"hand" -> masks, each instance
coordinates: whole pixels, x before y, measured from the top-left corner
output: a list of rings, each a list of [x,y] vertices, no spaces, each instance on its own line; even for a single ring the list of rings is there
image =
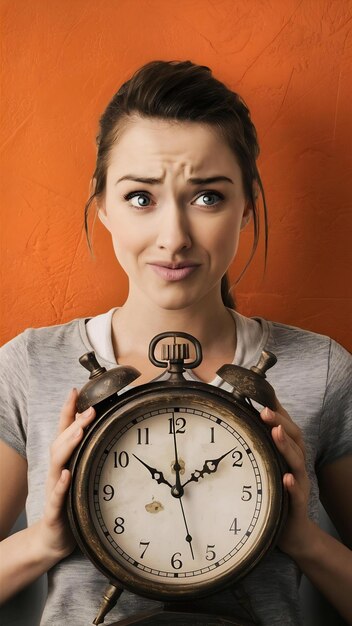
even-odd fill
[[[172,416],[173,442],[174,441],[175,462],[173,466],[176,476],[176,484],[172,487],[171,492],[172,495],[177,498],[181,498],[184,493],[183,487],[181,483],[180,477],[180,473],[181,467],[179,463],[178,456],[177,443],[175,425],[174,413]]]
[[[189,545],[191,553],[192,558],[194,561],[194,554],[192,544],[192,536],[190,535],[187,522],[183,504],[182,499],[183,493],[184,495],[184,490],[180,480],[180,473],[181,467],[178,458],[178,454],[176,434],[175,419],[173,413],[172,418],[172,425],[174,445],[175,459],[174,467],[176,474],[176,482],[174,486],[171,490],[171,494],[175,497],[179,499],[180,506],[182,514],[187,535],[186,534],[185,540]]]
[[[69,488],[71,477],[69,470],[65,468],[74,450],[83,438],[83,431],[93,420],[96,412],[91,407],[81,414],[75,414],[76,403],[78,394],[75,388],[70,393],[61,411],[57,436],[51,447],[50,463],[46,486],[46,499],[43,517],[40,521],[40,538],[46,554],[51,555],[55,563],[56,562],[69,555],[75,547],[75,542],[68,525],[64,503]]]
[[[163,473],[156,469],[150,466],[134,454],[132,455],[143,465],[147,468],[151,475],[153,479],[157,481],[158,484],[165,484],[172,488],[172,485],[164,478]]]
[[[284,474],[283,479],[283,484],[289,495],[289,506],[288,517],[283,531],[279,539],[278,545],[280,549],[293,557],[299,552],[305,549],[304,545],[311,540],[313,522],[308,518],[308,502],[310,490],[310,481],[307,473],[305,461],[305,448],[301,431],[277,400],[277,412],[266,408],[261,411],[261,418],[268,426],[272,428],[271,433],[275,445],[286,461],[291,471]]]
[[[236,449],[232,447],[232,449],[216,459],[210,460],[205,460],[202,470],[195,470],[191,475],[190,479],[183,484],[184,488],[188,483],[193,482],[198,482],[199,479],[204,477],[205,474],[215,473],[221,460],[227,456]]]

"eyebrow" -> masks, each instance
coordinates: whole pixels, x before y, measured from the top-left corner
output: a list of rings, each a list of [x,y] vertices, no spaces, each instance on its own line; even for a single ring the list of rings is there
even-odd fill
[[[215,176],[203,178],[197,178],[193,177],[188,179],[187,182],[196,185],[201,185],[210,184],[218,182],[229,182],[233,185],[233,182],[228,176]],[[146,184],[155,185],[162,183],[164,179],[158,178],[149,178],[137,176],[129,174],[120,178],[116,181],[115,185],[124,180],[128,180],[142,183]]]

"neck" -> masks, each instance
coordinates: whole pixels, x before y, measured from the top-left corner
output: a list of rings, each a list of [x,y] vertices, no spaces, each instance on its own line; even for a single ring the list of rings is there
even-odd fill
[[[177,310],[162,309],[146,299],[135,301],[134,297],[130,294],[122,307],[117,310],[113,318],[113,343],[116,355],[121,358],[131,353],[147,354],[149,343],[154,336],[162,332],[173,331],[186,332],[196,337],[200,342],[204,351],[210,353],[217,350],[225,345],[230,346],[230,351],[234,350],[235,344],[235,325],[231,314],[222,302],[220,293],[210,293],[205,299],[189,307]]]

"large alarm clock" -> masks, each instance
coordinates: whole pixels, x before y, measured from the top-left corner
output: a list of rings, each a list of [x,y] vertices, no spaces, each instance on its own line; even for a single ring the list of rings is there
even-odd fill
[[[275,409],[275,392],[265,379],[265,371],[277,361],[274,355],[264,351],[259,362],[249,370],[233,365],[223,365],[216,373],[229,384],[232,392],[204,383],[185,379],[184,371],[198,366],[202,359],[201,345],[194,337],[185,333],[167,332],[156,336],[150,343],[149,358],[154,365],[167,369],[168,375],[147,384],[131,387],[121,394],[140,374],[134,368],[120,366],[107,371],[99,365],[93,352],[82,356],[79,362],[90,371],[90,380],[80,392],[77,408],[80,412],[93,405],[97,415],[71,460],[72,481],[68,499],[68,517],[74,535],[81,550],[108,579],[109,584],[94,624],[101,623],[124,589],[165,603],[164,610],[122,621],[118,624],[227,624],[251,623],[209,614],[191,613],[192,601],[214,593],[237,581],[251,571],[274,545],[283,523],[287,504],[282,479],[284,464],[272,441],[270,430],[263,423],[255,406],[259,404]],[[194,356],[189,358],[190,346]]]

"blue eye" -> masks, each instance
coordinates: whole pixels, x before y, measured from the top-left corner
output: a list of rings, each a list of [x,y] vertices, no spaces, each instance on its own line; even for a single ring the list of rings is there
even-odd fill
[[[145,193],[139,192],[132,192],[130,193],[125,195],[124,198],[125,200],[130,201],[130,203],[133,207],[138,208],[145,208],[150,206],[151,204],[151,200],[149,196]]]
[[[210,192],[204,192],[198,196],[194,202],[194,204],[196,204],[199,206],[209,206],[209,207],[213,206],[217,204],[222,200],[225,198],[220,193],[216,192],[212,192],[208,191]]]

